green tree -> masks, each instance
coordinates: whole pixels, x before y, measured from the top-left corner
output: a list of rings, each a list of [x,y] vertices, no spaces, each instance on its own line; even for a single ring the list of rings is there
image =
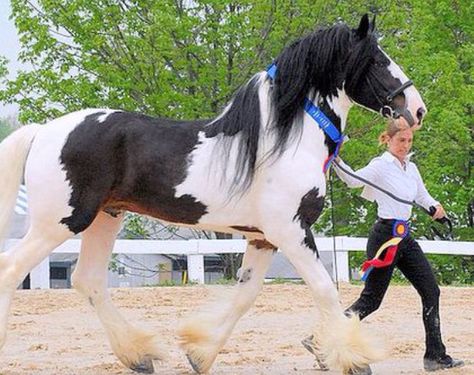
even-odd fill
[[[11,126],[3,119],[0,119],[0,141],[1,141],[8,135],[9,135],[12,130]]]
[[[13,116],[7,116],[9,117],[0,118],[0,142],[16,129],[19,126],[17,121],[15,117]]]

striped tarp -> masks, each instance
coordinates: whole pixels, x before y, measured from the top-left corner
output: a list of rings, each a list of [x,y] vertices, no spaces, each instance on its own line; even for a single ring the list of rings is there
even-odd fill
[[[20,188],[16,202],[15,209],[15,213],[19,214],[20,215],[27,215],[28,205],[26,189],[25,185],[21,185]]]

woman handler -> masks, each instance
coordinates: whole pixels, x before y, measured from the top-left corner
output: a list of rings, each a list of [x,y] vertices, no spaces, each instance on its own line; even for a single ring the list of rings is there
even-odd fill
[[[380,143],[388,145],[388,150],[381,155],[371,160],[367,166],[355,172],[341,160],[335,163],[335,172],[350,188],[363,187],[362,197],[377,203],[378,218],[369,235],[367,246],[367,260],[363,266],[365,286],[359,298],[346,311],[356,313],[362,319],[377,310],[381,303],[388,287],[395,267],[399,269],[416,289],[422,300],[426,350],[424,356],[424,369],[430,371],[461,366],[465,363],[450,357],[447,353],[441,337],[439,310],[439,301],[440,291],[430,264],[417,242],[410,234],[408,221],[411,215],[412,206],[398,202],[382,192],[373,188],[344,172],[342,168],[373,183],[407,201],[414,201],[426,208],[434,206],[436,210],[432,216],[435,219],[445,217],[445,210],[427,191],[416,165],[410,161],[410,152],[413,140],[413,130],[396,121],[391,121],[379,138]],[[317,345],[317,338],[310,337],[302,341],[306,348],[312,352]],[[352,374],[371,374],[371,370],[368,368],[352,369]],[[317,358],[319,364],[325,367],[321,359]]]

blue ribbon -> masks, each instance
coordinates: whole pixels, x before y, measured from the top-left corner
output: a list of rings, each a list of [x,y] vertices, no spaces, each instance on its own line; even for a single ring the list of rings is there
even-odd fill
[[[275,78],[277,69],[276,64],[272,63],[267,69],[267,73],[273,81]]]
[[[374,266],[370,266],[364,273],[361,278],[361,281],[366,281],[369,275],[374,268]]]
[[[341,134],[334,124],[331,121],[309,98],[305,98],[305,105],[304,107],[306,112],[319,126],[335,143],[339,143],[341,140]]]

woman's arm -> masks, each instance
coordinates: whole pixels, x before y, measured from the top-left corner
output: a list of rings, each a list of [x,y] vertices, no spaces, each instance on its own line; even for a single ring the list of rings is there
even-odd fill
[[[416,174],[417,190],[417,194],[414,201],[421,205],[427,209],[432,206],[436,207],[436,211],[432,217],[436,219],[446,216],[445,212],[441,204],[432,197],[427,190],[425,186],[421,176],[418,169],[413,163]]]
[[[374,159],[366,166],[356,171],[355,171],[338,157],[336,160],[343,168],[371,182],[375,183],[378,179],[379,174],[377,161]],[[342,181],[346,183],[348,187],[353,188],[362,187],[366,184],[351,176],[346,173],[335,163],[335,171],[338,176]]]

